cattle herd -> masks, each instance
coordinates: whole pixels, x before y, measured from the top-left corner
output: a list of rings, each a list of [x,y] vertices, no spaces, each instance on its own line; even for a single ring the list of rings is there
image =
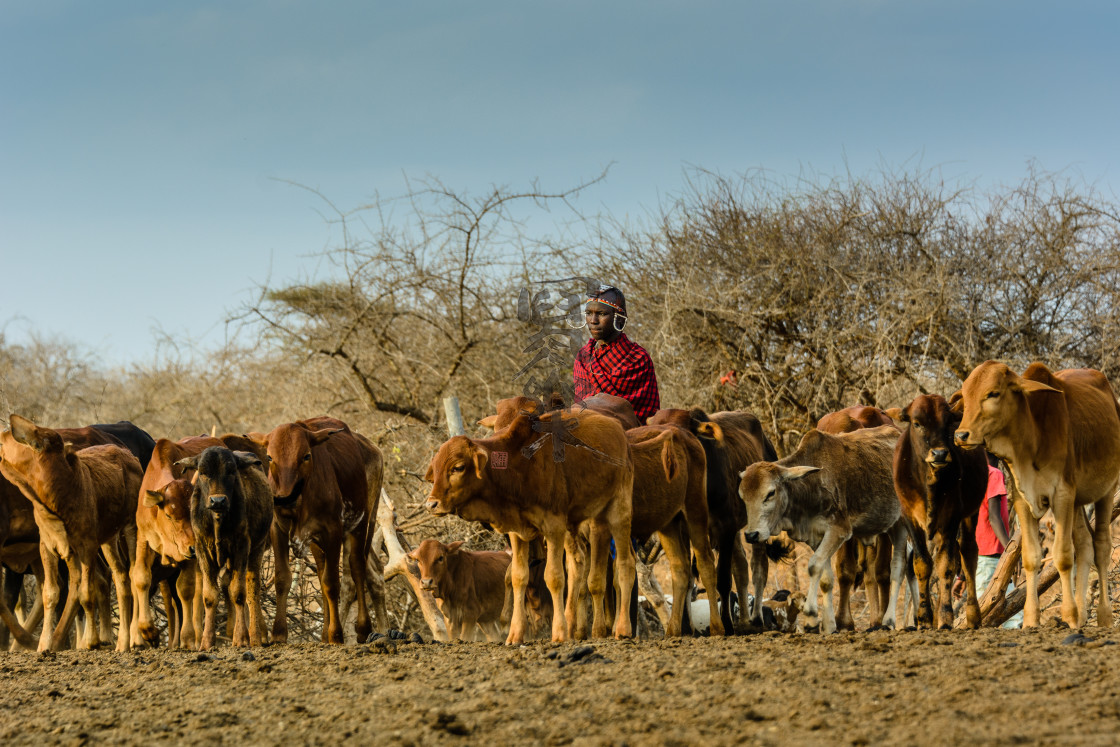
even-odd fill
[[[656,536],[668,562],[674,601],[688,600],[695,573],[705,590],[712,636],[775,623],[773,602],[762,602],[769,564],[801,541],[812,547],[807,594],[797,597],[797,626],[827,632],[851,626],[850,590],[862,570],[873,626],[895,627],[910,611],[919,627],[953,626],[952,582],[961,575],[965,583],[964,621],[979,626],[975,528],[988,483],[987,452],[1004,463],[1021,531],[1026,588],[1025,626],[1038,626],[1039,519],[1049,510],[1055,519],[1054,559],[1061,583],[1061,619],[1076,628],[1088,622],[1091,564],[1099,580],[1098,625],[1112,625],[1108,588],[1113,498],[1120,476],[1120,407],[1105,376],[1087,369],[1052,372],[1037,362],[1020,374],[991,360],[977,367],[951,397],[924,394],[894,411],[858,406],[827,415],[781,460],[754,415],[666,408],[640,426],[626,400],[599,394],[568,410],[519,396],[504,400],[479,424],[493,430],[489,438],[453,437],[441,445],[428,466],[426,510],[478,522],[508,536],[509,550],[482,552],[426,538],[409,556],[423,591],[436,597],[452,637],[521,643],[539,632],[553,640],[634,635],[635,545]],[[267,432],[155,440],[130,422],[53,430],[14,414],[0,437],[0,557],[6,569],[0,616],[12,648],[95,648],[111,640],[115,590],[118,650],[162,644],[152,611],[152,584],[161,588],[170,647],[209,649],[217,642],[216,611],[225,598],[228,636],[235,647],[285,642],[288,636],[291,544],[309,549],[321,587],[324,642],[342,644],[351,599],[340,599],[344,579],[356,593],[353,632],[358,642],[387,627],[383,581],[370,571],[372,528],[382,489],[383,456],[371,441],[330,416],[286,423]],[[268,548],[273,555],[276,611],[270,626],[262,608],[261,567]],[[667,618],[666,635],[688,632],[687,604],[677,603]],[[38,589],[30,615],[17,617],[19,594]],[[898,608],[901,589],[913,603]]]

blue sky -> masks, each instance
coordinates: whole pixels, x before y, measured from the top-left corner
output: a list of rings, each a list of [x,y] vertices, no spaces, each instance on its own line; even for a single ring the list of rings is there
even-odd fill
[[[586,210],[639,216],[682,187],[686,168],[697,166],[730,175],[761,167],[780,177],[802,173],[867,175],[882,166],[921,165],[984,186],[1019,182],[1032,159],[1047,170],[1069,169],[1112,196],[1120,185],[1120,84],[1119,7],[1113,3],[788,0],[780,2],[269,2],[0,2],[0,326],[9,340],[24,341],[32,331],[79,342],[109,364],[148,361],[154,357],[156,328],[181,339],[216,345],[223,337],[223,319],[267,280],[280,283],[323,272],[315,254],[336,241],[324,223],[318,198],[286,181],[312,186],[344,209],[405,191],[405,179],[432,174],[454,189],[480,191],[493,184],[563,190],[613,164],[606,182],[589,190],[578,203]]]

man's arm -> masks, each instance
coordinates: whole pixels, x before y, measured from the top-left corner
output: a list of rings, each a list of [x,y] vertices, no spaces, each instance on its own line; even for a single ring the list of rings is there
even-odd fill
[[[989,498],[987,503],[989,523],[997,538],[1005,549],[1010,543],[1010,539],[1000,511],[1002,495],[994,495]]]

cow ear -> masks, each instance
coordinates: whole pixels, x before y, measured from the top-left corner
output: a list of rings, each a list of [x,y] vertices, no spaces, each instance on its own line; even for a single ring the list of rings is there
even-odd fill
[[[10,415],[10,427],[13,438],[18,442],[31,448],[37,451],[43,451],[43,443],[38,434],[39,429],[31,420],[15,414]]]
[[[461,547],[464,543],[464,541],[460,540],[451,543],[445,546],[447,551],[450,553],[457,553]]]
[[[163,494],[159,491],[151,490],[146,490],[142,505],[149,507],[158,507],[162,505],[165,499]]]
[[[407,553],[407,557],[413,560],[418,561],[419,559],[418,552],[418,548]]]
[[[788,481],[800,479],[816,472],[820,472],[822,468],[809,466],[799,466],[795,467],[786,468],[781,471],[782,479]]]
[[[948,400],[948,403],[951,411],[963,414],[964,408],[964,404],[963,391],[959,389],[952,394]]]
[[[896,408],[891,408],[884,410],[885,414],[889,417],[896,422],[902,422],[903,414],[902,408]]]
[[[717,423],[707,421],[697,423],[695,431],[698,437],[714,440],[718,443],[724,444],[724,434],[722,429]]]
[[[263,469],[263,464],[257,455],[251,452],[245,451],[232,451],[237,460],[239,469],[244,469],[252,467],[259,467]]]
[[[489,454],[483,449],[477,449],[473,455],[473,459],[475,467],[476,475],[478,479],[483,479],[484,475],[484,470],[489,460]]]
[[[320,445],[326,441],[332,435],[342,432],[344,429],[323,429],[309,433],[309,439],[312,446]]]
[[[188,470],[197,470],[199,456],[188,456],[173,463],[173,475],[175,479],[179,479]]]
[[[899,416],[895,421],[902,423],[910,423],[911,421],[908,410],[909,405],[905,408],[901,408],[899,411]]]
[[[434,466],[434,459],[432,464],[431,462],[428,468],[423,479],[427,482],[434,482],[435,478]]]
[[[1028,379],[1020,379],[1016,387],[1020,391],[1030,393],[1044,391],[1058,392],[1060,391],[1044,383]]]
[[[496,424],[498,420],[498,415],[489,415],[477,421],[477,424],[486,428],[493,430],[496,428]]]

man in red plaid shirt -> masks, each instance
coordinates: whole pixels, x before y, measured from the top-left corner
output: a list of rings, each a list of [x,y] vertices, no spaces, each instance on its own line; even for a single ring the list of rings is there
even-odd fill
[[[581,348],[575,359],[573,372],[576,398],[583,399],[601,392],[624,398],[632,404],[636,416],[642,424],[660,408],[659,392],[652,361],[646,350],[633,342],[622,332],[627,319],[625,299],[621,291],[610,286],[602,285],[597,292],[590,295],[585,308],[585,319],[592,339]]]

